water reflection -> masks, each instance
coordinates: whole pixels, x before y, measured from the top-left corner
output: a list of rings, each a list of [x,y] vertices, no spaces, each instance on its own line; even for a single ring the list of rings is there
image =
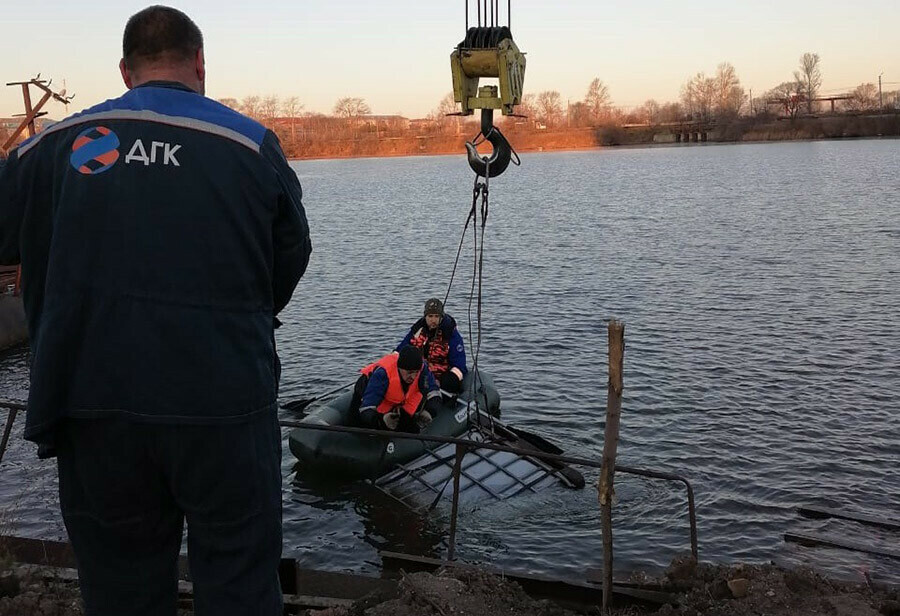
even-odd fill
[[[344,515],[351,513],[361,524],[361,529],[356,533],[371,549],[367,562],[377,562],[377,552],[388,551],[437,558],[445,552],[448,533],[447,521],[440,511],[415,511],[366,481],[339,481],[314,473],[305,473],[295,464],[286,500],[309,507],[326,515]]]

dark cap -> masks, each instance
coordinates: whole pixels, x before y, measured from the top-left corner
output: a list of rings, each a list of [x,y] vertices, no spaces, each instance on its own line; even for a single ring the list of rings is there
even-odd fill
[[[417,371],[422,367],[423,361],[423,357],[419,348],[409,345],[407,345],[400,350],[397,364],[398,368],[411,371]]]
[[[431,298],[426,301],[424,308],[424,315],[437,314],[443,316],[444,314],[444,309],[443,304],[441,300],[437,298]]]

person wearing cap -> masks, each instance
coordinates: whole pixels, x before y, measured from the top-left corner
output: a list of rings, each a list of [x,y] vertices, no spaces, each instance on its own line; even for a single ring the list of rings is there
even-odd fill
[[[430,424],[441,403],[440,390],[418,347],[406,345],[396,353],[392,353],[363,368],[361,378],[357,385],[362,385],[362,379],[367,378],[360,403],[359,418],[363,427],[414,432],[424,429]]]
[[[455,319],[444,311],[443,303],[438,297],[426,300],[423,317],[415,322],[397,347],[396,352],[408,345],[421,349],[431,371],[440,384],[441,389],[451,395],[459,394],[462,389],[462,381],[467,373],[465,349],[462,337],[458,330]]]

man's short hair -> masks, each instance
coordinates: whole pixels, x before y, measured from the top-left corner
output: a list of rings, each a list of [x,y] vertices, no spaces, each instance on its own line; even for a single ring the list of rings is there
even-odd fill
[[[123,36],[123,57],[128,70],[134,70],[147,63],[163,63],[174,64],[191,60],[203,46],[202,33],[195,23],[185,14],[178,10],[170,7],[155,5],[144,9],[132,16],[126,24]]]

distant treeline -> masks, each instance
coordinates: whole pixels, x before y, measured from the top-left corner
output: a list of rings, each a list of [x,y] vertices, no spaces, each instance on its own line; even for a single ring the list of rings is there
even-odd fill
[[[873,83],[863,83],[848,92],[822,92],[822,68],[818,53],[804,53],[793,76],[759,96],[753,96],[742,85],[734,67],[727,62],[719,64],[713,76],[700,72],[685,81],[678,101],[660,103],[652,99],[634,107],[615,106],[608,86],[598,76],[589,83],[583,100],[564,104],[560,92],[551,90],[526,95],[516,110],[520,117],[495,118],[518,150],[564,149],[666,141],[666,135],[676,132],[670,125],[694,121],[713,128],[703,134],[712,141],[804,139],[898,135],[896,114],[900,111],[900,90],[883,91]],[[478,116],[460,117],[452,95],[448,93],[425,118],[411,119],[398,115],[375,115],[362,97],[347,97],[337,100],[330,115],[306,112],[299,97],[253,96],[219,99],[222,103],[260,121],[277,133],[289,157],[302,158],[436,154],[462,152],[464,142],[479,133]],[[0,144],[6,131],[0,123]]]
[[[559,92],[551,90],[525,96],[516,113],[526,117],[496,118],[505,133],[516,136],[512,144],[520,150],[564,149],[666,141],[665,133],[675,133],[670,125],[694,121],[713,127],[705,136],[711,141],[806,139],[898,135],[897,114],[900,110],[900,90],[882,91],[872,83],[864,83],[849,92],[823,93],[821,63],[818,54],[804,53],[792,77],[759,96],[752,96],[742,85],[732,64],[721,63],[711,77],[699,72],[684,82],[679,101],[660,103],[652,99],[636,107],[615,106],[608,86],[598,78],[592,79],[582,100],[565,104]],[[336,101],[331,114],[307,113],[297,97],[286,98],[250,96],[243,99],[219,99],[225,104],[264,123],[277,133],[290,157],[333,157],[435,154],[462,152],[464,142],[478,134],[478,116],[462,117],[453,115],[459,108],[449,93],[426,118],[410,119],[397,115],[374,115],[363,97],[347,97]]]

